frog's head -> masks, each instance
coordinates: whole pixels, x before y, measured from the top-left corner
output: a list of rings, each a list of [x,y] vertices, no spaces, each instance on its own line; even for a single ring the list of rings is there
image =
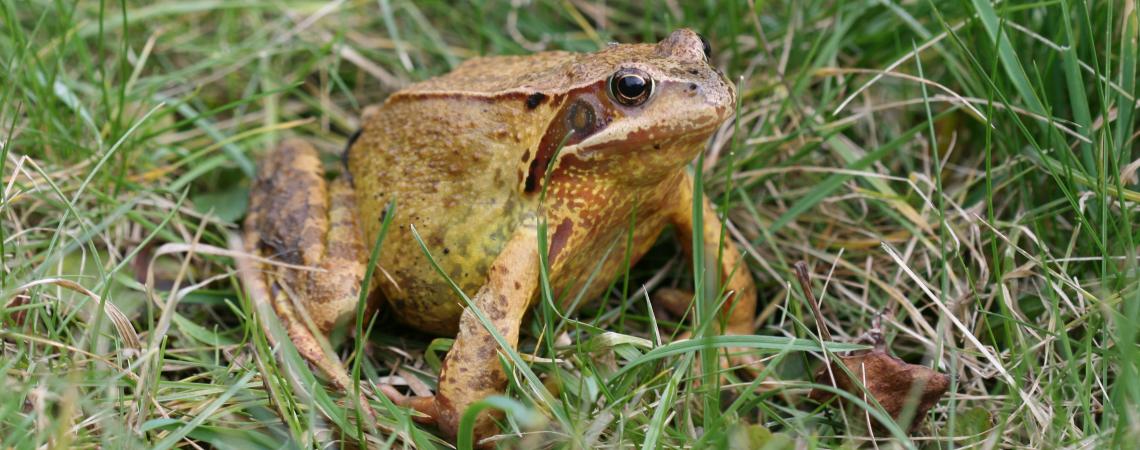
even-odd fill
[[[711,49],[707,41],[691,30],[679,29],[657,44],[613,45],[596,53],[583,55],[564,69],[563,75],[575,85],[551,106],[556,108],[539,148],[539,156],[531,167],[531,179],[540,175],[545,168],[542,153],[549,154],[561,144],[554,176],[578,174],[612,179],[617,182],[635,184],[652,183],[669,174],[674,174],[704,149],[708,139],[735,111],[735,89],[722,73],[710,65]]]

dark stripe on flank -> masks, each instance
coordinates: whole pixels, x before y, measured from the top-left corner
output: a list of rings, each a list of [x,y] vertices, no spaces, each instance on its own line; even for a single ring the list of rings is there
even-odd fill
[[[557,226],[554,235],[552,236],[550,246],[548,252],[548,261],[553,264],[567,243],[573,231],[573,222],[568,218],[566,218]]]

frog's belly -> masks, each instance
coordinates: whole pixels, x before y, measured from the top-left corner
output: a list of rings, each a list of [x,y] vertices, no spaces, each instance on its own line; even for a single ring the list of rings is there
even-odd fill
[[[374,154],[368,177],[353,173],[365,239],[370,243],[377,239],[390,202],[395,202],[394,213],[378,259],[379,266],[372,279],[372,286],[383,294],[391,311],[401,321],[419,330],[442,335],[454,335],[463,308],[462,299],[454,291],[448,278],[470,297],[485,283],[488,269],[524,216],[531,215],[533,205],[502,180],[515,174],[495,167],[498,161],[445,161],[435,157],[440,151],[421,150],[414,161],[401,160],[387,153]],[[432,265],[436,263],[447,279]],[[377,164],[386,159],[390,164]]]
[[[454,335],[464,304],[445,277],[432,265],[432,260],[468,297],[473,297],[486,282],[490,266],[523,220],[533,216],[534,206],[523,198],[506,195],[495,197],[468,191],[463,196],[453,192],[449,198],[440,197],[440,190],[434,193],[419,191],[403,191],[404,202],[397,201],[396,214],[385,238],[378,262],[381,268],[373,278],[373,286],[383,294],[392,313],[402,322],[420,330],[441,335]],[[625,273],[629,224],[623,221],[603,227],[599,233],[576,235],[551,262],[550,276],[555,298],[566,306],[580,298],[583,302],[595,299],[616,279]],[[657,213],[638,216],[629,254],[631,263],[636,263],[653,245],[668,221]],[[548,233],[556,234],[556,226],[550,226]],[[611,217],[629,217],[618,212]],[[378,224],[382,218],[378,216],[371,219]],[[423,246],[412,232],[413,226]]]
[[[441,335],[454,335],[464,305],[447,280],[435,269],[407,225],[396,228],[394,223],[390,229],[379,262],[384,272],[374,276],[374,285],[380,289],[393,313],[401,322],[420,330]],[[517,220],[503,220],[504,217],[516,217],[519,205],[486,203],[482,208],[468,208],[461,227],[430,221],[413,223],[432,259],[470,298],[486,283],[489,268],[518,225]],[[554,298],[566,307],[579,298],[583,302],[595,300],[614,280],[624,275],[628,228],[617,227],[588,242],[576,242],[552,264],[550,275]],[[651,248],[667,223],[663,217],[640,217],[632,239],[633,247],[629,252],[630,262],[635,263]],[[401,213],[420,218],[439,209],[420,207],[408,207]]]
[[[496,197],[473,191],[448,193],[444,192],[403,192],[397,200],[396,212],[384,241],[378,261],[379,268],[373,278],[373,287],[379,289],[393,313],[401,322],[423,331],[444,335],[454,335],[463,307],[462,298],[455,292],[448,280],[453,281],[468,297],[473,297],[485,282],[489,268],[518,224],[522,205],[518,198],[507,196]],[[439,266],[439,271],[432,265],[433,261]]]

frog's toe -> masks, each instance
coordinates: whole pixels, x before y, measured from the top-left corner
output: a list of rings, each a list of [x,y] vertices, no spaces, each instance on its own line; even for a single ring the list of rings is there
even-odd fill
[[[412,409],[421,414],[411,417],[418,423],[431,425],[438,423],[439,413],[436,403],[436,396],[410,396],[402,394],[393,387],[389,385],[382,385],[379,390],[394,403],[399,406]]]
[[[692,292],[674,288],[659,288],[651,295],[651,301],[655,312],[665,312],[677,319],[687,315],[692,303],[694,296]]]
[[[691,314],[692,303],[694,296],[692,292],[673,288],[661,288],[654,292],[651,299],[655,314],[659,315],[658,319],[681,319]],[[728,348],[726,356],[722,355],[720,362],[720,368],[724,370],[735,370],[742,371],[753,378],[759,377],[763,371],[765,367],[761,360],[754,352],[747,348]],[[729,323],[724,333],[734,335],[751,335],[752,322],[743,322],[737,323]],[[684,332],[677,337],[678,341],[691,338],[691,332]]]
[[[443,434],[453,439],[458,436],[460,418],[462,411],[458,409],[444,397],[438,396],[410,396],[402,394],[389,384],[379,387],[382,393],[398,406],[409,408],[419,413],[411,418],[418,423],[426,425],[433,425]],[[495,434],[497,427],[488,412],[484,412],[476,421],[472,431],[474,441],[479,442],[484,438]],[[475,448],[483,448],[487,446],[477,444]]]
[[[729,366],[736,370],[743,372],[753,379],[759,378],[763,373],[765,366],[760,357],[756,355],[752,349],[746,348],[730,348],[726,359]]]

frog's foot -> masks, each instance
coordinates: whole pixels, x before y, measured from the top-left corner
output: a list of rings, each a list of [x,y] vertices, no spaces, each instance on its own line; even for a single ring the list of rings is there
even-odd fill
[[[692,302],[694,295],[690,292],[672,288],[662,288],[653,293],[651,300],[655,313],[662,313],[677,319],[692,316]],[[754,379],[760,376],[765,367],[761,360],[754,352],[747,348],[728,348],[726,353],[720,359],[720,366],[722,370],[739,370],[744,372]],[[751,321],[738,323],[728,323],[724,334],[741,335],[749,335],[753,334]],[[683,340],[691,338],[691,332],[685,332],[678,336],[677,340]]]
[[[440,396],[410,396],[404,395],[391,386],[385,385],[380,387],[380,391],[396,405],[414,410],[418,413],[411,418],[418,423],[426,425],[435,425],[444,435],[454,438],[459,434],[459,422],[463,412],[457,409],[455,404],[446,400]],[[498,429],[488,413],[481,413],[474,426],[473,437],[476,442],[495,433]]]
[[[658,312],[666,313],[673,318],[684,318],[689,312],[694,296],[692,292],[674,288],[660,288],[655,291],[651,297],[651,302],[655,313]]]
[[[244,272],[242,278],[247,290],[255,301],[269,302],[298,351],[340,390],[347,391],[351,384],[348,374],[324,338],[333,327],[355,311],[366,262],[356,219],[354,192],[345,179],[325,182],[324,170],[315,148],[304,141],[293,139],[284,142],[260,162],[258,174],[251,190],[250,207],[244,226],[243,240],[246,252],[273,260],[279,264],[248,264],[255,267]]]
[[[411,417],[418,423],[428,425],[438,425],[439,412],[436,403],[436,396],[410,396],[402,394],[391,385],[383,385],[378,389],[391,401],[398,406],[412,409],[421,414]]]

